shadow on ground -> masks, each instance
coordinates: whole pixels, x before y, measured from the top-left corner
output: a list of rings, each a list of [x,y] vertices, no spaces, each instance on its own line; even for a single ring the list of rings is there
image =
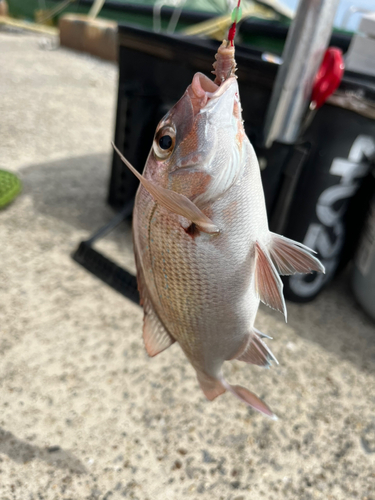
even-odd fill
[[[78,229],[86,230],[90,232],[94,231],[107,222],[113,217],[114,213],[107,203],[107,198],[110,174],[110,154],[103,153],[76,157],[72,157],[56,161],[30,166],[22,170],[22,179],[24,186],[24,193],[32,196],[35,208],[40,213],[57,218]]]
[[[17,438],[11,433],[0,428],[0,454],[4,454],[14,461],[23,464],[36,459],[44,461],[50,466],[56,468],[69,470],[71,473],[82,474],[86,473],[87,471],[82,462],[69,452],[65,451],[58,446],[56,446],[45,448],[36,446]]]

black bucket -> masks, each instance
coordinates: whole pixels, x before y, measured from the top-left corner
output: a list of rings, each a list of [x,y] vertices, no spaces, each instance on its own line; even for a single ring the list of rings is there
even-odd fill
[[[301,242],[318,252],[319,257],[326,268],[326,274],[298,275],[284,278],[285,296],[290,299],[301,302],[309,301],[318,294],[337,272],[344,268],[353,255],[359,239],[373,187],[373,180],[370,172],[375,154],[375,80],[352,75],[345,75],[338,93],[332,100],[338,104],[354,108],[353,103],[358,100],[357,110],[326,104],[319,111],[303,138],[304,143],[309,143],[309,152],[296,187],[289,213],[288,220],[283,229],[284,235]]]

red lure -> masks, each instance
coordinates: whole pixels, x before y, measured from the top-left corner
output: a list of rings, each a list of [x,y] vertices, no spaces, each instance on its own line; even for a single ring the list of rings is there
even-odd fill
[[[229,41],[231,46],[235,45],[234,44],[234,39],[236,32],[236,26],[239,19],[237,18],[239,17],[238,14],[240,6],[241,0],[238,0],[237,7],[233,10],[237,11],[236,13],[236,17],[228,33],[228,41]]]

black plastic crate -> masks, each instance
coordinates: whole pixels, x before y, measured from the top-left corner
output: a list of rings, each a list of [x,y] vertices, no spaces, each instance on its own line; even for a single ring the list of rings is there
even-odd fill
[[[285,145],[274,143],[269,150],[262,146],[262,132],[269,101],[278,68],[261,50],[236,45],[236,55],[240,92],[246,131],[257,153],[262,169],[262,178],[270,224],[270,229],[314,247],[327,267],[327,275],[284,278],[286,298],[298,301],[310,301],[352,256],[369,193],[364,188],[372,159],[366,156],[366,151],[356,159],[356,165],[351,165],[350,153],[364,137],[375,142],[375,119],[344,108],[326,104],[319,110],[311,124],[295,144]],[[119,62],[120,66],[115,141],[120,150],[138,170],[142,171],[151,146],[155,129],[159,120],[184,93],[196,70],[209,76],[218,45],[215,41],[154,33],[138,28],[122,25],[119,28]],[[98,255],[88,250],[91,242],[86,242],[74,258],[127,297],[127,287],[134,288],[135,284],[127,274],[122,274],[114,263],[98,259]],[[138,184],[135,177],[114,152],[108,200],[116,210],[133,200]],[[339,89],[341,93],[354,92],[366,101],[369,109],[373,109],[375,100],[375,79],[347,72]],[[348,170],[353,169],[353,178],[347,191],[341,189],[345,179],[333,172],[332,167],[337,160],[347,162]],[[331,193],[343,192],[326,209],[337,213],[336,226],[323,218],[324,206]]]

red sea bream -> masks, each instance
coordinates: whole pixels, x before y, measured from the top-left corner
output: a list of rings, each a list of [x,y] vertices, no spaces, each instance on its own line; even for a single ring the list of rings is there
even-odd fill
[[[229,384],[223,377],[222,368],[224,361],[235,359],[260,366],[268,366],[272,360],[276,360],[263,340],[264,336],[254,325],[260,301],[286,314],[280,275],[325,271],[320,262],[302,245],[269,231],[259,166],[255,152],[244,131],[237,80],[234,74],[234,50],[224,41],[217,56],[214,82],[201,73],[196,73],[185,93],[158,125],[152,147],[142,176],[122,157],[124,161],[141,181],[136,197],[133,218],[133,233],[139,292],[144,310],[143,338],[148,355],[155,356],[177,341],[196,372],[199,383],[206,397],[211,400],[228,390],[248,405],[273,418],[274,414],[266,404],[244,387]]]

